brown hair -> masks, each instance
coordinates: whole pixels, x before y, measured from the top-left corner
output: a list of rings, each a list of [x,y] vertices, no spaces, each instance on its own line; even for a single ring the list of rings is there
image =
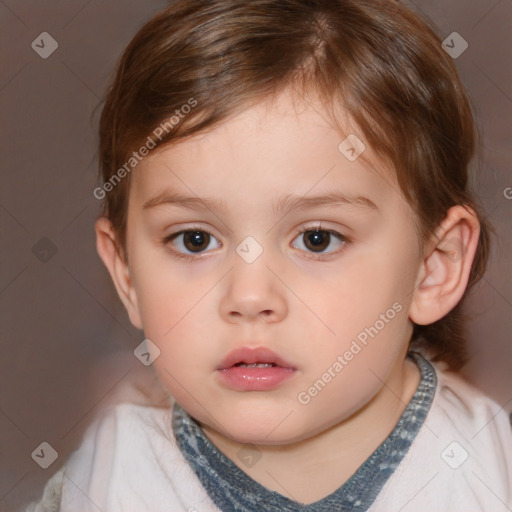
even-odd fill
[[[193,101],[197,105],[161,136],[151,138],[157,148],[211,128],[255,102],[273,96],[288,86],[316,91],[327,102],[342,104],[355,122],[369,145],[393,166],[401,191],[416,213],[421,242],[426,242],[452,205],[469,205],[480,216],[481,234],[468,289],[484,274],[489,248],[489,227],[468,190],[468,166],[474,152],[476,135],[470,104],[451,58],[442,48],[441,42],[429,24],[398,1],[388,0],[186,0],[177,0],[143,26],[126,48],[105,101],[100,122],[100,171],[105,182],[109,181],[129,159],[132,152],[144,143],[157,127]],[[446,317],[428,326],[415,325],[412,340],[426,345],[436,360],[445,360],[452,369],[460,368],[466,359],[462,312],[463,299]],[[118,237],[118,251],[127,262],[125,242],[130,174],[122,179],[105,195],[102,214],[111,220]]]

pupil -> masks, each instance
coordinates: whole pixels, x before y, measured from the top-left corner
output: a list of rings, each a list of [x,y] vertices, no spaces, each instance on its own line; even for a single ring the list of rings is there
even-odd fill
[[[311,243],[312,249],[319,249],[324,250],[328,246],[330,233],[319,230],[315,230],[313,231],[309,231],[310,235],[307,236],[306,240]],[[308,243],[305,244],[308,246]],[[317,251],[320,252],[322,251]]]
[[[199,252],[198,249],[202,249],[208,246],[209,240],[209,235],[200,231],[190,231],[186,233],[184,239],[185,246],[192,251]],[[189,242],[193,246],[189,248]]]

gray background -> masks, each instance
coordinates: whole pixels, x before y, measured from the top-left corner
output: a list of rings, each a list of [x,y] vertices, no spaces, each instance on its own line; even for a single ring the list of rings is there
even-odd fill
[[[2,245],[0,276],[0,511],[17,510],[40,493],[43,485],[77,444],[86,426],[105,405],[119,399],[132,382],[151,382],[151,370],[143,366],[131,353],[144,337],[132,328],[96,251],[93,225],[100,203],[91,195],[96,183],[96,126],[99,110],[95,111],[118,57],[138,28],[168,2],[160,1],[70,1],[0,0],[1,41],[0,102],[2,117],[0,205]],[[455,61],[470,92],[484,136],[482,174],[475,180],[488,215],[499,236],[489,270],[471,302],[471,362],[462,370],[466,377],[489,394],[507,410],[512,411],[512,343],[512,274],[510,264],[512,199],[506,199],[504,192],[512,183],[510,138],[512,113],[512,0],[429,0],[415,5],[435,21],[443,39],[456,30],[469,44],[469,48]],[[58,451],[59,459],[47,469],[39,468],[30,455],[45,440]],[[42,32],[48,32],[58,43],[58,49],[44,60],[30,46]]]

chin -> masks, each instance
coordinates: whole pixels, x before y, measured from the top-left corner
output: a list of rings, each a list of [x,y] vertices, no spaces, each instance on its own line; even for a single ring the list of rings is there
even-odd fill
[[[293,412],[287,417],[281,410],[279,414],[268,414],[256,413],[252,415],[246,415],[242,418],[238,417],[234,420],[235,416],[226,416],[234,419],[230,423],[223,425],[226,429],[225,435],[234,441],[242,444],[265,445],[271,446],[276,445],[286,445],[295,443],[303,440],[309,437],[308,431],[298,420]]]
[[[257,445],[262,446],[276,446],[292,444],[301,440],[307,436],[300,435],[299,433],[284,432],[279,435],[272,433],[271,437],[268,432],[272,432],[272,428],[264,429],[259,428],[250,431],[247,428],[243,429],[229,430],[229,436],[231,440],[241,444]]]

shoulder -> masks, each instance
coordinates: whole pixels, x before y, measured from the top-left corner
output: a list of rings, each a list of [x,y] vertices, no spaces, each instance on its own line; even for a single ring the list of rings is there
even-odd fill
[[[456,373],[447,371],[439,364],[430,363],[435,367],[438,383],[432,407],[431,421],[444,426],[457,435],[471,440],[471,444],[477,446],[486,445],[486,452],[493,452],[492,447],[505,446],[511,448],[512,436],[512,429],[507,412],[496,402]],[[511,450],[507,453],[510,464]]]
[[[88,428],[78,449],[70,455],[64,467],[56,478],[60,483],[60,508],[54,508],[62,512],[102,510],[111,512],[132,511],[142,512],[147,511],[156,512],[166,510],[186,511],[195,507],[207,511],[218,511],[208,506],[208,498],[199,481],[177,447],[172,430],[172,401],[167,408],[127,403],[121,403],[109,408]],[[53,508],[33,508],[26,512],[53,512]],[[44,494],[50,496],[55,483],[51,488],[49,481]]]
[[[137,454],[148,452],[153,444],[167,442],[172,450],[174,444],[172,435],[168,428],[168,421],[171,409],[166,409],[127,403],[120,403],[108,409],[87,429],[79,449],[72,453],[67,462],[67,474],[76,478],[78,482],[90,485],[94,484],[98,490],[101,482],[116,478],[118,472],[127,468],[121,465],[132,460]]]
[[[403,512],[412,511],[418,512],[449,511],[479,512],[483,510],[508,511],[512,505],[512,430],[507,413],[500,405],[455,373],[446,371],[442,364],[430,362],[436,371],[437,384],[433,402],[422,426],[405,457],[388,482],[376,503],[379,507],[390,499],[395,503],[403,501]]]

